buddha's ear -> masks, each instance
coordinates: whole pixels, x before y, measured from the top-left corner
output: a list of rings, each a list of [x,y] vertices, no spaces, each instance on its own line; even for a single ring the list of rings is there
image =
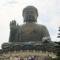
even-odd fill
[[[26,22],[25,17],[23,22],[25,23]]]

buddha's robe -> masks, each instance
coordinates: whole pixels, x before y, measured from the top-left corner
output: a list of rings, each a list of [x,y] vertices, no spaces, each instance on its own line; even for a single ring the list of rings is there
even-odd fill
[[[46,27],[47,26],[37,24],[35,23],[27,23],[25,24],[24,24],[18,27],[18,28],[15,33],[11,33],[13,32],[11,30],[10,35],[9,42],[22,42],[35,41],[42,41],[42,38],[45,37],[50,37],[49,33]]]

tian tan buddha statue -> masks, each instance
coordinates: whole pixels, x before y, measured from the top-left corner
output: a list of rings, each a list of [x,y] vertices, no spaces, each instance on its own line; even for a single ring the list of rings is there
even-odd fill
[[[31,6],[27,6],[27,7],[23,9],[23,13],[24,23],[26,24],[21,25],[17,26],[19,25],[16,25],[16,21],[12,21],[10,24],[10,35],[9,42],[23,42],[36,41],[42,41],[42,38],[46,37],[50,37],[49,33],[47,29],[44,25],[40,25],[35,22],[37,22],[38,12],[38,11],[35,7]]]
[[[10,22],[10,33],[9,42],[7,43],[3,43],[2,45],[2,49],[6,49],[7,48],[6,52],[7,51],[10,50],[14,50],[15,49],[16,50],[23,49],[21,50],[25,49],[29,49],[29,50],[33,49],[40,50],[44,50],[53,51],[54,49],[53,50],[54,46],[53,48],[54,43],[51,41],[49,32],[48,31],[46,27],[46,26],[39,24],[37,24],[38,11],[37,8],[36,8],[33,6],[28,6],[24,8],[23,11],[23,15],[22,13],[23,17],[24,21],[23,19],[24,23],[25,24],[19,25],[18,26],[15,20],[14,20]],[[9,50],[9,48],[10,48],[10,49]]]

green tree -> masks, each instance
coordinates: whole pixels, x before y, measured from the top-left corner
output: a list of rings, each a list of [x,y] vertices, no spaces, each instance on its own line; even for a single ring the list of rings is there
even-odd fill
[[[57,58],[53,60],[60,60],[60,42],[58,42],[56,43],[59,45],[55,46],[56,50],[56,54]]]

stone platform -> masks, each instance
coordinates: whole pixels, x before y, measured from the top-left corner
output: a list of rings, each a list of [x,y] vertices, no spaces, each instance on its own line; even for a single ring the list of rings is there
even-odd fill
[[[12,56],[20,55],[23,56],[32,55],[41,56],[46,57],[44,56],[49,56],[53,58],[54,57],[55,58],[56,57],[56,53],[45,51],[41,51],[29,50],[21,50],[20,51],[16,51],[4,53],[3,52],[3,56],[8,57],[12,54]]]
[[[48,60],[50,59],[48,58],[56,58],[56,53],[45,51],[43,51],[39,50],[41,51],[33,50],[22,50],[18,51],[14,51],[5,53],[2,54],[3,58],[1,60],[5,59],[3,60],[9,60],[9,58],[12,54],[13,60],[14,60],[15,55],[16,56],[20,56],[18,55],[23,56],[27,56],[31,55],[32,56],[36,55],[38,58],[37,60],[41,60],[39,59],[44,60],[44,58],[46,58],[47,56]]]

